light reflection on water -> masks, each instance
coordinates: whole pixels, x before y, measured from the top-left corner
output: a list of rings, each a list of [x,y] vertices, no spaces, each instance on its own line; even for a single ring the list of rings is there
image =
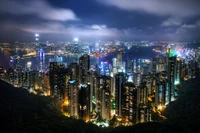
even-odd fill
[[[133,47],[129,50],[123,51],[123,61],[126,61],[127,59],[128,54],[131,53],[133,59],[134,58],[151,58],[157,55],[158,53],[153,52],[152,49],[154,47],[144,47],[136,48],[138,47]],[[93,65],[99,64],[100,61],[108,61],[111,65],[113,57],[114,58],[117,58],[117,53],[119,52],[113,52],[115,53],[108,54],[107,57],[103,57],[99,58],[91,57],[90,60],[90,64]],[[39,66],[40,62],[38,57],[30,57],[32,58],[27,58],[21,59],[22,67],[26,67],[25,66],[27,62],[32,62],[32,69],[36,69],[40,67]],[[3,66],[5,68],[9,68],[10,55],[5,55],[1,50],[0,55],[0,66]],[[67,66],[68,65],[73,62],[74,62],[74,58],[69,56],[67,57],[63,56],[63,64],[64,62]],[[45,64],[46,68],[48,68],[50,60],[54,59],[54,56],[46,56],[45,59]],[[17,61],[15,61],[14,66],[16,62]]]

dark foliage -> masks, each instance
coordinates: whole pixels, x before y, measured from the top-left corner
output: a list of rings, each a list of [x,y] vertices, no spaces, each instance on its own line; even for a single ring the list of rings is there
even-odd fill
[[[168,119],[165,121],[168,123],[175,125],[184,129],[185,131],[193,133],[196,132],[200,132],[200,77],[197,77],[193,79],[184,83],[180,86],[180,97],[175,101],[169,104],[164,113],[164,114]]]

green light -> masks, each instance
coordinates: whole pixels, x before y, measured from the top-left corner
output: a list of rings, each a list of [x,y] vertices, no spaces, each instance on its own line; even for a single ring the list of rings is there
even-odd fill
[[[178,81],[177,79],[174,83],[175,85],[179,85],[180,83],[179,79]]]
[[[168,56],[172,57],[175,56],[175,51],[174,50],[170,50],[170,55]]]
[[[116,105],[114,101],[111,102],[111,107],[112,109],[116,109]]]

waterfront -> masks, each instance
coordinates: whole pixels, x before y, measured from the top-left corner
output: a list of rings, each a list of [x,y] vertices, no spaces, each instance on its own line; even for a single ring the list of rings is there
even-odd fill
[[[123,58],[122,56],[123,61],[126,61],[129,54],[130,56],[131,54],[131,58],[140,58],[149,59],[156,56],[159,53],[154,52],[152,49],[157,47],[137,47],[135,46],[128,50],[128,49],[122,52]],[[117,52],[110,53],[105,57],[90,57],[90,64],[93,65],[100,64],[98,63],[102,61],[106,61],[110,63],[111,63],[113,58],[116,58],[119,51],[115,51]],[[31,62],[32,64],[32,69],[38,69],[38,67],[40,63],[40,61],[38,57],[31,57],[29,58],[24,58],[20,60],[23,68],[24,67],[25,67],[28,62]],[[7,69],[8,68],[9,68],[10,54],[4,54],[1,50],[0,53],[0,66],[2,66]],[[49,62],[57,60],[55,55],[46,55],[44,61],[46,68],[48,68]],[[60,56],[62,59],[62,63],[66,64],[66,66],[73,62],[74,62],[74,58],[70,56]],[[16,61],[15,60],[14,65],[16,65]]]

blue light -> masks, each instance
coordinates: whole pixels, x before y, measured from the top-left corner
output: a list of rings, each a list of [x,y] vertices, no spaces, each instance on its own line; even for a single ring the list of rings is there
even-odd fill
[[[84,84],[80,84],[81,87],[87,87],[87,84],[83,83]]]
[[[72,84],[76,82],[75,80],[70,80],[69,83]]]

